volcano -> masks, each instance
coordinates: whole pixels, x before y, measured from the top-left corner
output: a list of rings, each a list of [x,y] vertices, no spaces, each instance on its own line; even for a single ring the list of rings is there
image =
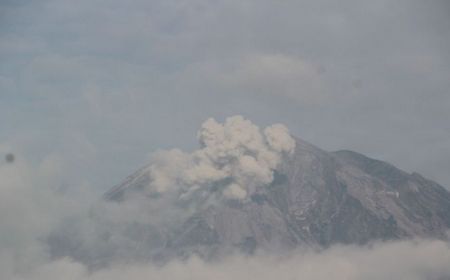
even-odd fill
[[[450,224],[450,194],[444,187],[415,173],[410,174],[387,163],[350,151],[327,152],[301,139],[293,137],[284,125],[276,124],[262,130],[241,116],[229,117],[223,125],[211,119],[203,124],[198,135],[201,148],[188,154],[179,150],[162,151],[156,154],[149,165],[136,172],[105,194],[99,204],[93,206],[87,219],[69,222],[49,238],[50,252],[54,257],[69,256],[86,264],[105,265],[114,260],[168,260],[196,255],[208,260],[228,254],[237,252],[251,255],[259,251],[283,254],[299,247],[319,249],[338,244],[364,245],[372,242],[419,238],[446,239]]]
[[[420,237],[433,238],[446,238],[446,233],[450,226],[450,194],[444,187],[415,173],[410,174],[382,161],[370,158],[356,152],[344,150],[335,152],[326,152],[296,137],[294,152],[283,159],[280,165],[274,173],[273,181],[265,187],[259,188],[246,200],[226,199],[201,205],[171,232],[164,234],[159,231],[149,228],[147,233],[142,233],[140,244],[150,252],[154,251],[166,255],[189,255],[193,253],[209,257],[215,253],[235,249],[249,253],[259,249],[273,251],[287,250],[300,246],[325,248],[335,244],[366,244],[373,241],[381,241]],[[152,177],[148,168],[144,168],[129,177],[121,184],[106,194],[105,199],[119,204],[126,200],[128,193],[138,194],[151,182]],[[148,197],[149,203],[156,198]],[[196,199],[194,203],[203,203]]]

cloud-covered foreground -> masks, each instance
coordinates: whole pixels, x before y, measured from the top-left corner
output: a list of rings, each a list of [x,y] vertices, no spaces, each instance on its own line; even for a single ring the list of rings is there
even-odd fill
[[[267,256],[244,257],[240,256],[231,257],[216,263],[207,263],[196,258],[192,258],[185,262],[173,262],[161,267],[157,267],[150,264],[135,264],[119,265],[96,271],[90,272],[81,264],[72,262],[68,259],[63,259],[42,265],[32,272],[8,277],[4,279],[29,279],[50,280],[63,278],[69,280],[91,280],[148,279],[194,279],[198,280],[217,279],[234,279],[238,280],[251,279],[267,280],[272,279],[289,279],[318,280],[333,279],[338,280],[369,279],[406,279],[410,280],[437,279],[448,279],[450,275],[450,249],[447,243],[440,241],[404,241],[394,243],[380,244],[370,247],[361,247],[347,246],[335,247],[319,253],[307,252],[301,252],[285,258],[278,258]]]

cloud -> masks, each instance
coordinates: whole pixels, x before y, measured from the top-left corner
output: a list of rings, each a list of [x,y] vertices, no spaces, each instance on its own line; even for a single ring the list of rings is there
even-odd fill
[[[87,198],[82,200],[77,198],[73,192],[71,197],[65,196],[61,187],[62,183],[63,163],[57,155],[49,155],[37,164],[32,164],[20,152],[15,154],[16,158],[12,163],[0,162],[0,219],[1,223],[0,240],[0,267],[1,273],[12,273],[18,270],[34,267],[48,261],[48,255],[46,243],[41,241],[58,226],[61,220],[85,208],[85,205],[92,201]],[[0,153],[13,150],[10,145],[2,144],[0,148]],[[0,276],[3,279],[10,279],[7,277]]]
[[[223,192],[229,197],[244,199],[253,193],[257,187],[270,184],[273,179],[273,173],[283,156],[293,153],[295,146],[295,141],[290,135],[288,130],[284,125],[276,124],[268,127],[263,130],[241,116],[228,117],[222,125],[213,119],[209,119],[202,124],[198,136],[201,148],[191,153],[185,153],[179,150],[161,151],[154,156],[152,164],[148,168],[151,179],[148,191],[161,193],[173,191],[181,191],[183,196],[188,196],[195,191],[210,188],[222,181],[228,181]]]
[[[312,104],[323,102],[327,94],[325,87],[326,85],[314,64],[310,63],[303,59],[290,55],[278,53],[263,53],[261,54],[253,54],[240,59],[239,63],[233,71],[228,73],[224,73],[223,81],[230,85],[241,90],[268,95],[284,96],[303,103]]]
[[[283,98],[295,102],[301,102],[302,104],[315,105],[330,102],[336,95],[332,95],[328,83],[319,70],[319,65],[295,55],[275,52],[261,52],[255,53],[251,52],[238,55],[232,56],[227,59],[220,60],[214,59],[207,59],[190,65],[183,71],[179,75],[178,79],[186,86],[198,89],[204,91],[213,91],[218,89],[224,92],[238,92],[244,95],[250,94],[270,98]]]
[[[205,262],[194,257],[184,262],[173,262],[161,267],[150,264],[131,263],[109,267],[92,272],[88,270],[84,266],[69,259],[63,259],[47,263],[30,272],[20,273],[7,279],[13,280],[20,279],[46,280],[60,279],[61,275],[70,280],[96,280],[149,279],[194,279],[198,280],[209,279],[234,279],[238,280],[253,279],[265,280],[278,279],[325,280],[327,279],[346,280],[403,279],[413,280],[434,279],[447,279],[450,275],[450,251],[449,244],[441,241],[416,241],[397,242],[376,244],[370,247],[338,246],[321,252],[301,251],[287,257],[263,256],[246,257],[242,256],[232,256],[217,262]]]

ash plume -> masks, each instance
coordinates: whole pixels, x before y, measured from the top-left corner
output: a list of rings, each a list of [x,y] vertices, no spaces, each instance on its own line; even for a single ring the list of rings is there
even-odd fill
[[[220,123],[211,118],[203,123],[198,133],[198,139],[201,147],[190,154],[177,149],[166,151],[161,151],[154,155],[152,163],[149,167],[151,182],[147,190],[152,193],[178,192],[181,197],[185,197],[198,190],[206,190],[218,182],[228,182],[223,188],[222,193],[227,197],[237,199],[245,199],[254,192],[256,188],[270,184],[273,180],[273,173],[279,164],[283,156],[292,153],[295,147],[295,142],[284,125],[280,124],[271,125],[262,130],[251,122],[241,116],[234,116],[226,119],[224,123]]]

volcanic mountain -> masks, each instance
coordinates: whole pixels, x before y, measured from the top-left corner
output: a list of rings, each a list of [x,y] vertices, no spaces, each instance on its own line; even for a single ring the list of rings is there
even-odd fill
[[[420,237],[445,238],[450,225],[450,193],[440,185],[423,177],[416,173],[409,174],[385,162],[369,158],[359,153],[348,151],[326,152],[300,139],[295,139],[296,144],[294,153],[284,159],[274,174],[274,180],[264,188],[260,188],[244,201],[231,199],[217,202],[199,207],[172,232],[165,234],[149,228],[148,235],[141,235],[149,251],[167,254],[185,255],[193,253],[208,255],[226,248],[236,248],[250,253],[257,249],[282,250],[300,246],[327,247],[335,243],[354,244],[364,244],[370,241]],[[152,179],[147,168],[132,175],[123,183],[106,194],[106,199],[119,202],[126,198],[126,192],[140,192]],[[154,198],[149,197],[149,204]]]
[[[415,173],[410,174],[382,161],[373,159],[352,151],[327,152],[291,135],[284,125],[273,125],[262,130],[244,118],[238,116],[227,119],[223,125],[211,119],[203,124],[198,135],[201,148],[191,153],[174,150],[157,153],[150,164],[138,171],[107,193],[102,201],[90,211],[90,225],[80,225],[73,220],[48,239],[51,254],[56,257],[68,255],[85,263],[102,265],[116,259],[166,260],[195,254],[207,259],[238,251],[251,254],[256,251],[285,252],[297,247],[326,248],[334,244],[366,244],[371,242],[420,237],[446,239],[450,223],[450,194],[444,187]]]

